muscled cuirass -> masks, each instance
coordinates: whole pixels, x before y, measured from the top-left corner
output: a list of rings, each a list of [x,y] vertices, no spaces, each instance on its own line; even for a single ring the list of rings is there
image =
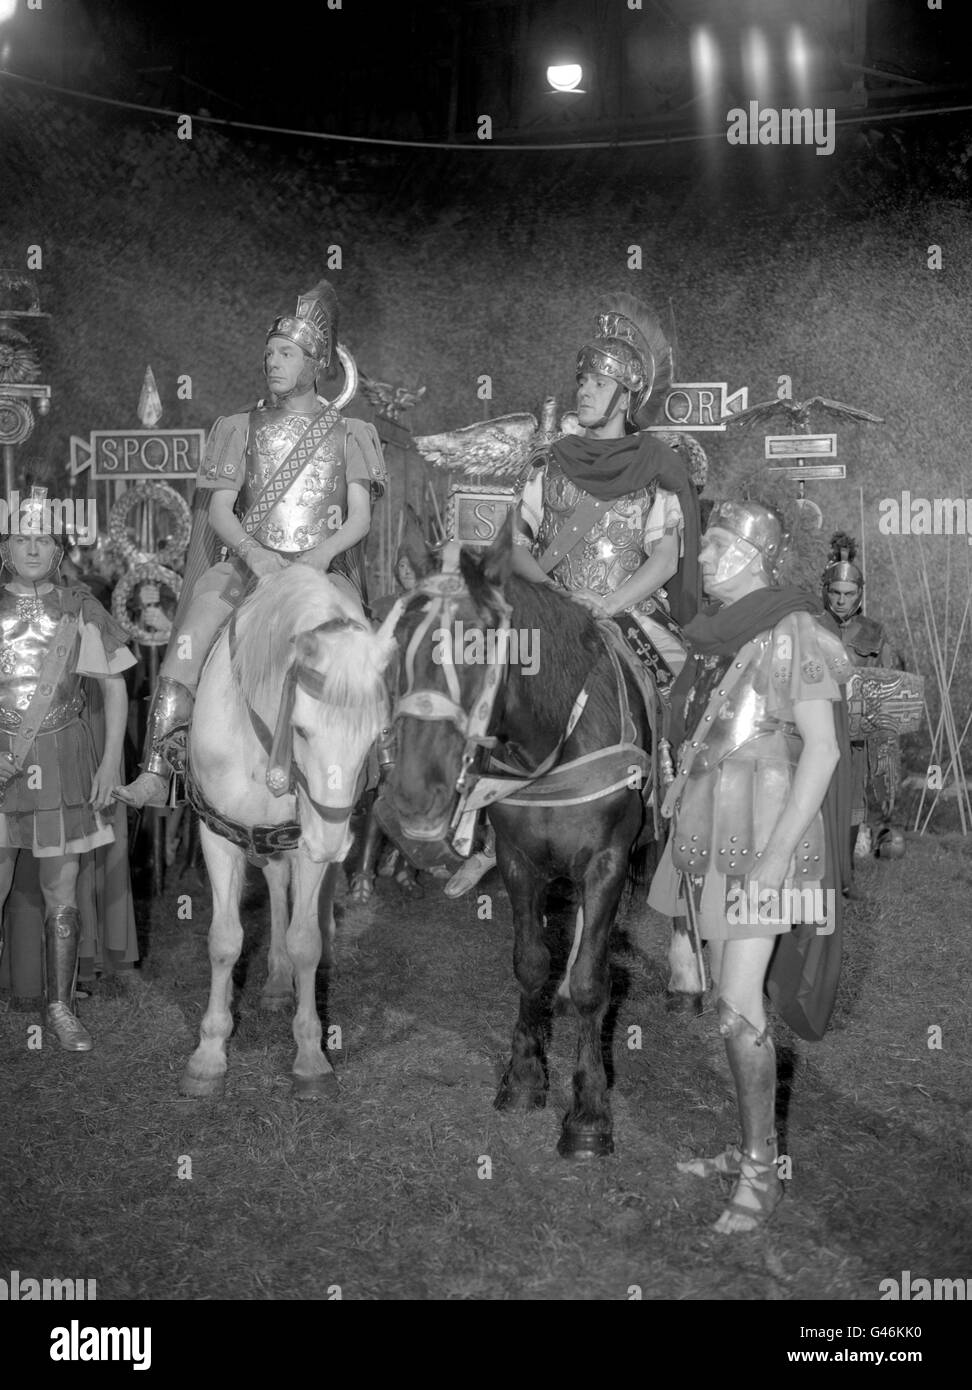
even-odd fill
[[[341,421],[316,448],[310,461],[255,532],[257,539],[268,548],[287,554],[295,554],[312,549],[327,533],[338,530],[347,516],[347,490],[345,448],[347,426]],[[308,429],[309,417],[276,407],[256,409],[250,413],[244,483],[240,493],[238,508],[244,515]]]
[[[49,652],[52,638],[61,617],[61,608],[56,590],[36,598],[18,597],[4,587],[0,592],[0,724],[8,728],[17,727],[34,694],[43,663]],[[71,670],[73,663],[69,660],[52,696],[47,722],[65,713],[68,707],[79,702],[80,680]]]
[[[552,571],[553,577],[566,588],[573,590],[585,588],[602,595],[614,593],[645,563],[644,530],[647,517],[655,498],[658,483],[654,481],[646,488],[612,502],[583,542],[562,558]],[[564,527],[571,525],[571,517],[584,493],[562,473],[552,457],[545,468],[543,488],[543,516],[537,540],[540,555],[554,542]]]

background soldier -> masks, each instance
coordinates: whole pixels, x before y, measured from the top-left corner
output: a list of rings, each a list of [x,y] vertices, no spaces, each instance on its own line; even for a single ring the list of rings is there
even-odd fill
[[[82,922],[77,902],[80,855],[114,843],[115,833],[106,816],[120,769],[128,705],[122,671],[136,664],[120,627],[83,586],[56,582],[66,538],[56,523],[45,488],[33,488],[16,521],[0,542],[5,582],[0,591],[0,912],[8,899],[20,851],[35,857],[45,913],[43,926],[46,1021],[65,1050],[89,1051],[92,1037],[73,1012]],[[104,697],[104,738],[99,757],[84,711],[83,676],[99,681]],[[11,979],[16,980],[18,963],[11,961]]]
[[[880,622],[859,612],[863,603],[864,577],[862,570],[853,562],[856,556],[856,541],[849,535],[839,531],[832,536],[829,563],[822,575],[822,593],[829,624],[839,635],[850,659],[857,666],[903,669],[903,663]],[[869,798],[875,803],[885,825],[890,821],[900,777],[900,749],[897,734],[888,734],[852,740],[853,801],[851,835],[852,848],[858,840],[859,831],[868,820]]]

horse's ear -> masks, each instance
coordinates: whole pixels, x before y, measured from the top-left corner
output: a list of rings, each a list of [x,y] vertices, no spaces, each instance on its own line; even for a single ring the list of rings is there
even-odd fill
[[[482,566],[483,577],[494,587],[503,590],[512,572],[514,521],[514,508],[510,507],[505,520],[496,538],[485,554]]]

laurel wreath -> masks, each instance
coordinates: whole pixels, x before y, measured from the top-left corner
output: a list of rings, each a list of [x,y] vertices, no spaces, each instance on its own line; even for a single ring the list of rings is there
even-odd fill
[[[154,563],[170,566],[182,557],[188,545],[191,527],[191,513],[185,500],[176,490],[164,483],[150,482],[130,486],[114,504],[109,514],[108,532],[116,550],[130,566],[143,566]],[[136,506],[153,502],[165,508],[173,517],[173,532],[160,547],[156,556],[138,549],[128,532],[128,518]]]
[[[138,564],[123,575],[115,585],[112,598],[112,610],[115,618],[135,640],[146,646],[165,646],[171,637],[171,628],[163,632],[137,621],[130,616],[128,605],[135,589],[142,584],[151,583],[170,591],[177,606],[183,581],[177,573],[153,559]]]

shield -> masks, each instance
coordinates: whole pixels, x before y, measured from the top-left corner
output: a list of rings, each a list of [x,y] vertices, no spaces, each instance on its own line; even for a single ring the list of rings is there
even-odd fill
[[[878,667],[856,667],[847,683],[847,702],[851,738],[858,741],[878,734],[902,734],[916,731],[920,726],[924,703],[924,677],[915,673]]]

